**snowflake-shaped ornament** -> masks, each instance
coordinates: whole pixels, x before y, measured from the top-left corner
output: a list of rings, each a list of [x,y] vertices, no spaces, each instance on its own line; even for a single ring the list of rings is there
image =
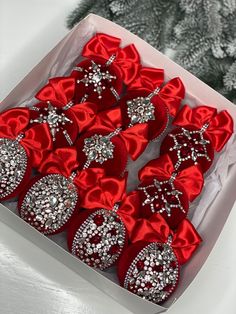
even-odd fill
[[[30,120],[30,123],[47,123],[49,127],[52,138],[55,143],[56,139],[56,134],[61,131],[65,137],[69,145],[72,145],[73,143],[66,129],[65,130],[65,125],[70,123],[71,125],[73,122],[66,115],[65,113],[61,112],[61,110],[55,107],[48,101],[47,103],[47,107],[43,108],[43,113],[40,113],[38,117]],[[40,111],[40,107],[32,107],[31,109],[36,111]],[[69,107],[67,104],[67,106],[61,109],[67,110]]]
[[[186,212],[181,203],[179,196],[183,194],[182,192],[176,189],[173,182],[173,178],[168,179],[170,180],[160,181],[156,179],[153,180],[153,184],[150,184],[146,186],[142,186],[137,188],[144,193],[145,197],[144,202],[143,200],[142,206],[149,205],[152,213],[161,213],[166,212],[167,216],[170,217],[173,209],[178,209],[184,213]]]
[[[211,161],[211,159],[208,155],[207,151],[207,147],[210,143],[210,141],[204,138],[204,133],[208,126],[206,123],[200,130],[188,130],[184,128],[181,128],[181,132],[174,134],[170,133],[169,136],[173,138],[174,144],[175,145],[169,148],[170,151],[176,151],[178,160],[175,165],[175,168],[178,169],[184,161],[191,160],[197,165],[199,157],[204,158],[208,161]]]
[[[149,121],[150,120],[155,120],[155,114],[154,116],[155,109],[154,105],[151,102],[149,97],[137,97],[137,98],[130,100],[127,101],[127,112],[128,116],[130,119],[130,126],[131,126],[137,123],[145,123]]]
[[[108,85],[115,81],[116,81],[117,77],[113,75],[108,71],[107,66],[111,64],[112,60],[111,62],[107,61],[105,65],[105,69],[101,65],[97,63],[92,60],[91,62],[91,66],[88,67],[88,69],[84,68],[80,66],[75,67],[73,70],[80,72],[84,74],[83,78],[77,80],[77,84],[82,83],[87,87],[88,87],[92,86],[93,90],[97,95],[99,99],[102,99],[102,93],[106,90],[107,86]],[[114,98],[119,99],[119,96],[117,92],[114,87],[110,87],[112,94],[116,97]],[[86,101],[89,95],[85,94],[82,100],[82,102]]]

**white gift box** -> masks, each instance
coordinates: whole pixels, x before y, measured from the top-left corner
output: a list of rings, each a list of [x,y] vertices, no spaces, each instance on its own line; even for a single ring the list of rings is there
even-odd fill
[[[187,289],[205,262],[222,230],[236,198],[235,194],[236,172],[236,151],[235,136],[232,136],[231,140],[217,157],[212,167],[212,171],[207,174],[205,188],[200,197],[192,206],[190,213],[192,221],[203,239],[203,243],[193,257],[181,270],[179,286],[176,291],[162,307],[144,300],[129,292],[119,286],[114,272],[99,272],[89,267],[70,254],[65,249],[65,241],[61,238],[52,237],[53,241],[35,230],[16,215],[15,203],[7,202],[0,206],[0,220],[9,226],[24,237],[68,267],[83,278],[87,280],[134,313],[160,313],[170,307],[174,301],[182,297],[183,292]],[[91,14],[78,24],[14,89],[1,104],[1,110],[16,106],[30,105],[34,103],[33,96],[47,81],[51,77],[67,75],[75,64],[85,43],[97,32],[102,32],[122,38],[122,46],[133,43],[139,51],[143,65],[165,69],[165,80],[178,76],[182,79],[187,92],[186,99],[190,105],[203,104],[216,107],[220,110],[227,109],[236,123],[236,107],[229,101],[198,79],[139,38],[121,27],[101,17]],[[54,268],[55,264],[49,264],[45,272],[49,274]],[[144,163],[145,159],[140,158],[140,163]],[[24,253],[30,256],[30,250]],[[159,144],[152,143],[152,147]]]

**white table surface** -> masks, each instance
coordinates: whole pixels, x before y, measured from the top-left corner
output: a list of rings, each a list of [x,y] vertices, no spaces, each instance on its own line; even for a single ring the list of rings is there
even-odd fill
[[[72,289],[69,284],[74,274],[62,265],[56,265],[67,273],[68,278],[67,282],[62,282],[45,277],[42,271],[38,271],[24,260],[24,249],[27,249],[27,243],[13,231],[0,223],[0,314],[7,314],[96,314],[117,313],[128,314],[129,312],[93,286],[82,279],[78,281],[78,289]],[[0,100],[4,98],[10,91],[41,59],[67,33],[65,26],[65,18],[78,1],[74,0],[0,0]],[[184,295],[176,302],[168,313],[173,314],[236,314],[236,251],[234,247],[236,240],[236,206],[234,206],[226,225],[216,245],[214,250],[196,278]],[[12,236],[9,240],[9,232],[12,232]]]

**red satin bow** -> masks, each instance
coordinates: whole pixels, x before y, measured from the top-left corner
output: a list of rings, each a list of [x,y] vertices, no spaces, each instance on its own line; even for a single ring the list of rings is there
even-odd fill
[[[217,110],[214,108],[206,106],[199,106],[193,109],[186,105],[185,105],[175,118],[172,124],[179,126],[188,128],[189,127],[194,126],[200,129],[204,126],[203,125],[208,123],[209,125],[205,132],[209,137],[213,146],[216,151],[220,151],[224,146],[229,139],[233,132],[233,122],[232,118],[227,111],[224,110],[217,114]]]
[[[119,135],[124,142],[127,150],[133,160],[136,160],[145,149],[148,143],[148,124],[138,124],[121,131]],[[113,132],[117,128],[122,127],[122,119],[121,115],[122,115],[120,107],[113,108],[115,109],[107,110],[102,112],[97,115],[96,122],[91,129],[96,129],[102,126],[105,130],[109,132]]]
[[[49,79],[49,83],[42,88],[35,96],[39,100],[43,102],[50,102],[54,106],[58,108],[58,109],[62,109],[72,101],[75,93],[76,83],[75,78],[69,77],[58,77],[56,78]],[[73,114],[75,121],[79,127],[80,132],[82,132],[88,128],[91,124],[95,117],[97,110],[97,106],[90,102],[86,102],[81,104],[76,104],[66,109]]]
[[[180,105],[181,101],[185,96],[185,89],[183,84],[180,78],[176,77],[177,78],[172,79],[165,84],[160,90],[158,94],[159,99],[166,105],[171,115],[174,116],[176,115]],[[140,90],[144,89],[149,91],[151,93],[158,87],[162,85],[164,81],[164,71],[161,69],[157,69],[153,68],[143,67],[139,72],[138,76],[134,82],[129,86],[129,90]]]
[[[108,210],[112,210],[116,204],[119,204],[119,209],[118,207],[117,214],[119,215],[126,226],[128,232],[131,232],[135,224],[135,220],[138,216],[138,212],[140,204],[139,198],[137,192],[132,192],[126,195],[126,191],[127,175],[123,178],[107,177],[100,178],[96,186],[91,187],[86,194],[83,200],[81,205],[87,209],[104,208]]]
[[[61,174],[66,177],[69,177],[76,168],[78,168],[79,164],[77,160],[77,152],[75,148],[73,147],[69,147],[71,148],[59,148],[54,151],[49,153],[44,159],[41,164],[39,168],[39,171],[44,174],[52,173],[54,174],[56,173]]]
[[[121,39],[111,36],[106,34],[98,33],[90,39],[84,47],[82,54],[84,57],[91,58],[96,58],[98,57],[107,60],[113,55],[115,55],[115,58],[113,62],[120,70],[125,84],[129,85],[135,78],[138,72],[140,65],[140,58],[138,52],[133,44],[127,46],[123,48],[120,48]]]
[[[201,192],[204,182],[203,174],[199,166],[195,165],[187,168],[177,173],[176,178],[175,176],[174,182],[179,183],[183,188],[187,195],[190,202],[192,202]],[[155,178],[163,180],[169,180],[176,171],[172,162],[169,156],[166,154],[149,162],[139,171],[139,180],[143,183],[151,178]]]
[[[182,221],[175,232],[172,231],[167,224],[160,214],[154,214],[149,220],[143,219],[138,219],[132,232],[131,236],[131,240],[133,243],[139,241],[152,242],[156,242],[167,243],[169,236],[172,239],[170,244],[175,253],[179,263],[182,264],[186,263],[191,257],[201,242],[202,240],[193,225],[186,219]]]
[[[25,149],[28,155],[31,159],[32,167],[38,167],[42,161],[43,153],[52,149],[52,142],[49,129],[47,125],[43,124],[34,126],[34,127],[27,129],[30,119],[29,108],[15,108],[6,111],[0,114],[0,137],[13,139],[14,141],[18,135],[23,134],[24,136],[20,141],[20,143]]]

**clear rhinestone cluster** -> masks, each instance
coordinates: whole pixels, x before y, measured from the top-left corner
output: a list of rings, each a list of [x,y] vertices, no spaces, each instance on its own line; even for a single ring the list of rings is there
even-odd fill
[[[128,116],[130,119],[130,126],[131,126],[137,123],[145,123],[149,121],[150,120],[155,120],[155,114],[154,116],[155,109],[154,105],[151,102],[149,97],[137,97],[137,98],[130,100],[127,101],[127,112]]]
[[[145,186],[141,186],[137,188],[144,193],[146,198],[143,202],[141,206],[149,205],[152,213],[161,213],[166,212],[167,216],[171,217],[173,209],[178,209],[185,213],[184,209],[179,198],[180,195],[182,195],[182,192],[176,189],[174,184],[172,176],[169,180],[161,181],[154,179],[152,184]]]
[[[38,230],[45,234],[50,234],[55,232],[65,224],[73,214],[78,198],[77,190],[71,179],[69,179],[59,174],[51,174],[43,177],[36,182],[28,191],[25,196],[20,209],[20,213],[22,218]]]
[[[91,65],[88,69],[88,70],[81,67],[76,67],[73,69],[84,73],[84,77],[81,79],[77,80],[77,84],[82,82],[87,87],[90,85],[94,86],[93,87],[93,91],[98,94],[98,98],[101,99],[102,97],[102,93],[106,88],[106,82],[110,83],[115,80],[116,80],[116,76],[110,74],[108,70],[102,71],[101,65],[96,63],[92,60]]]
[[[32,119],[29,121],[32,123],[47,123],[50,129],[50,132],[52,136],[53,141],[56,141],[56,134],[60,131],[62,130],[65,137],[69,144],[72,145],[73,143],[69,136],[69,135],[66,130],[64,130],[66,124],[70,123],[74,123],[66,116],[66,114],[62,112],[60,113],[58,108],[54,107],[50,102],[47,102],[47,107],[43,109],[44,113],[40,113],[38,118]],[[65,105],[65,110],[67,110],[70,106],[67,108]],[[36,106],[31,109],[35,110]]]
[[[111,142],[111,138],[117,135],[118,135],[121,130],[122,129],[118,128],[115,131],[107,135],[96,134],[84,140],[84,146],[82,150],[85,154],[87,158],[87,160],[84,166],[84,168],[88,168],[91,162],[93,161],[97,162],[101,164],[108,160],[113,158],[114,149],[115,147],[113,143]]]
[[[20,144],[17,140],[13,140],[5,138],[0,138],[0,198],[6,197],[12,193],[18,186],[21,182],[25,174],[27,167],[27,155],[25,150]]]
[[[175,165],[175,168],[178,169],[183,162],[188,160],[192,160],[196,165],[198,162],[198,158],[201,157],[206,158],[209,162],[211,160],[207,153],[207,147],[210,143],[210,141],[204,138],[204,133],[208,126],[206,123],[200,130],[188,130],[184,128],[181,128],[181,132],[176,134],[169,134],[169,136],[173,138],[174,146],[169,149],[171,151],[176,151],[178,160]]]
[[[90,266],[103,270],[111,266],[117,260],[121,253],[123,249],[125,240],[126,231],[123,223],[119,217],[114,211],[110,211],[103,209],[99,209],[90,215],[82,224],[77,231],[73,240],[72,247],[72,254],[76,255],[77,257]]]
[[[179,275],[178,263],[175,255],[172,249],[168,244],[156,243],[151,243],[142,249],[130,265],[125,277],[124,286],[127,289],[143,298],[156,303],[160,303],[166,300],[172,292],[177,284]]]

